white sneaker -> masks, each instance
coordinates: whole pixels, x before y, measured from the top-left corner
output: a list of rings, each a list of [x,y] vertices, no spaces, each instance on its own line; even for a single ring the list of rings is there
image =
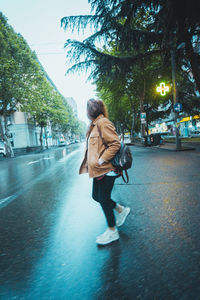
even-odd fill
[[[119,234],[117,229],[114,230],[116,231],[110,230],[112,229],[107,228],[107,230],[102,234],[96,238],[96,243],[100,245],[105,245],[110,243],[119,239]]]
[[[116,216],[116,226],[119,227],[123,225],[126,219],[130,212],[130,208],[128,207],[123,207],[123,209],[121,213],[118,213],[117,211]]]

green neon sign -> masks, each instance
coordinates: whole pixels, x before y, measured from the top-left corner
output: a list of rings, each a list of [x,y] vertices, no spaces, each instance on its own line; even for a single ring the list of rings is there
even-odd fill
[[[162,82],[161,81],[160,86],[157,87],[156,90],[159,94],[160,93],[161,96],[165,96],[168,91],[169,93],[169,86],[168,86],[164,84],[166,83]]]

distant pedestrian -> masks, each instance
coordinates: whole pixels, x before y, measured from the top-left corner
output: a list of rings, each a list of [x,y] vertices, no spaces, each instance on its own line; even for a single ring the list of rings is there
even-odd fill
[[[119,175],[110,162],[120,148],[120,142],[114,126],[111,121],[109,121],[106,107],[102,100],[89,99],[87,103],[87,116],[91,122],[88,131],[86,135],[87,139],[87,145],[85,155],[79,171],[80,174],[89,173],[89,177],[93,178],[93,185],[92,196],[94,200],[100,203],[107,221],[108,227],[104,233],[97,237],[96,242],[100,245],[105,245],[119,239],[119,234],[117,228],[123,224],[131,209],[118,204],[111,199],[111,194],[115,180]]]

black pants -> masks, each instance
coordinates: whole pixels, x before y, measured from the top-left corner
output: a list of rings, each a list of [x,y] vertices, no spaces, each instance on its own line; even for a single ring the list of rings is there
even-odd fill
[[[96,178],[93,179],[93,185],[92,196],[95,201],[99,202],[103,210],[109,227],[114,227],[115,225],[115,218],[113,210],[116,206],[116,202],[114,202],[111,198],[111,194],[116,176],[104,176],[103,178],[99,180]]]

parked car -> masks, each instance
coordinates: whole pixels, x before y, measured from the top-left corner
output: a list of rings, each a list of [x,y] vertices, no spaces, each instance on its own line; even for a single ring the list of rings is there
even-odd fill
[[[5,147],[4,146],[0,146],[0,156],[1,156],[5,157],[6,155]]]
[[[63,147],[67,145],[65,141],[60,141],[59,146],[59,147]]]
[[[125,136],[124,139],[124,143],[127,144],[131,144],[131,140],[129,136]]]

